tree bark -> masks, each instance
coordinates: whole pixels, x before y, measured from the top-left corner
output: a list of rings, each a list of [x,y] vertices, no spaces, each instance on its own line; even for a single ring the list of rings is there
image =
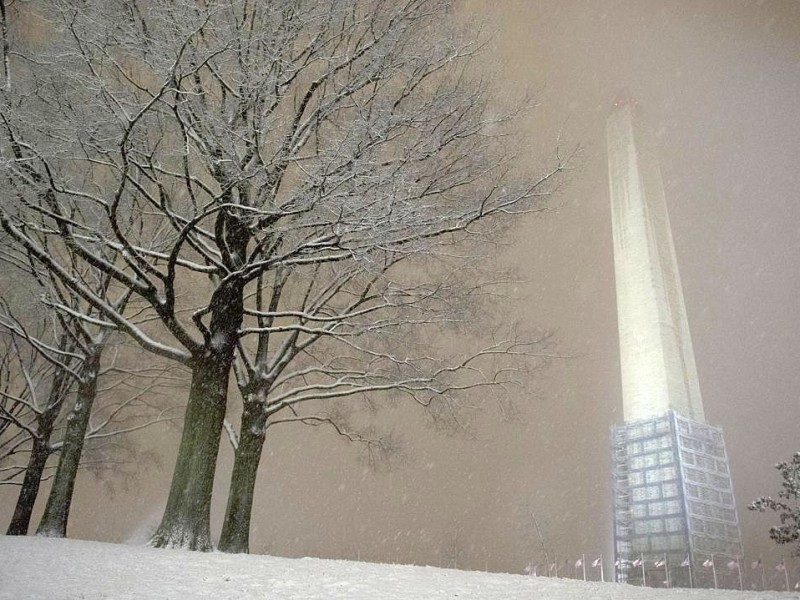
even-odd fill
[[[210,530],[210,511],[212,491],[221,434],[225,417],[228,381],[231,366],[229,360],[208,357],[204,360],[198,360],[193,367],[191,388],[184,421],[183,431],[166,508],[159,527],[150,541],[150,545],[156,547],[174,547],[195,550],[208,551],[212,549]]]
[[[235,454],[225,518],[218,547],[220,551],[232,553],[249,553],[249,535],[255,484],[263,446],[265,439],[265,427],[266,417],[261,409],[260,403],[245,405],[241,423],[239,444]]]
[[[98,349],[87,356],[81,370],[81,379],[78,386],[75,404],[67,420],[67,427],[60,453],[59,462],[50,492],[44,514],[37,530],[37,535],[52,537],[65,537],[76,479],[93,404],[97,394],[98,374],[102,349]]]
[[[48,438],[39,437],[35,438],[32,446],[28,464],[12,518],[6,533],[8,535],[27,535],[34,506],[39,492],[42,474],[50,453],[49,445],[47,441]]]
[[[228,383],[244,312],[243,282],[233,276],[216,289],[209,303],[211,317],[203,350],[194,355],[192,363],[192,378],[181,440],[166,507],[160,524],[148,545],[161,548],[168,547],[205,551],[213,550],[210,533],[210,509],[216,465],[227,402]],[[247,237],[237,240],[228,239],[229,244],[225,246],[233,255],[241,257],[246,253]],[[217,225],[219,238],[223,237],[228,218],[221,211]]]

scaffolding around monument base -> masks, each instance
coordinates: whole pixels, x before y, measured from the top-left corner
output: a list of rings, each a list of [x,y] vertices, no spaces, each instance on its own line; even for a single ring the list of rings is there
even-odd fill
[[[721,429],[686,418],[672,410],[661,416],[614,426],[611,432],[613,469],[615,577],[616,581],[650,585],[694,586],[697,582],[697,574],[693,576],[692,569],[704,563],[713,569],[716,560],[739,561],[742,554],[741,541],[727,456]]]

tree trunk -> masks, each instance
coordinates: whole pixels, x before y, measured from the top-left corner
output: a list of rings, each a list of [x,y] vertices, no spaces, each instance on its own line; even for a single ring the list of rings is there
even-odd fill
[[[37,419],[37,429],[30,455],[28,464],[13,516],[7,531],[7,535],[27,535],[33,510],[39,492],[42,475],[48,459],[52,451],[49,445],[55,420],[62,408],[66,389],[67,374],[66,370],[60,370],[54,376],[48,399],[48,404],[44,411]]]
[[[232,553],[249,553],[249,534],[255,484],[263,445],[265,438],[265,424],[266,418],[259,403],[247,403],[243,412],[239,443],[235,456],[224,523],[218,547],[220,551]]]
[[[185,415],[183,431],[166,508],[159,527],[150,541],[150,545],[156,547],[174,547],[195,550],[208,551],[212,549],[210,533],[210,511],[212,491],[221,434],[225,417],[228,381],[231,366],[230,360],[217,357],[208,357],[204,360],[197,360],[193,366],[190,393]]]
[[[81,379],[79,383],[75,404],[67,420],[67,427],[60,453],[59,461],[43,517],[37,530],[37,535],[52,537],[65,537],[76,479],[93,404],[97,394],[98,375],[102,350],[98,349],[87,356],[81,370]]]
[[[48,441],[49,435],[45,438],[39,437],[34,439],[25,475],[12,518],[7,531],[7,535],[26,535],[29,529],[32,512],[39,492],[42,474],[50,453]]]
[[[152,547],[174,547],[192,550],[209,551],[213,549],[210,533],[210,510],[216,464],[226,409],[229,378],[244,312],[243,282],[233,276],[216,289],[209,304],[211,316],[204,350],[193,357],[191,387],[184,420],[183,431],[166,507],[161,523],[149,543]],[[247,235],[237,240],[226,238],[229,243],[224,246],[240,258],[246,255]],[[218,214],[218,236],[222,236],[228,219],[224,211]]]

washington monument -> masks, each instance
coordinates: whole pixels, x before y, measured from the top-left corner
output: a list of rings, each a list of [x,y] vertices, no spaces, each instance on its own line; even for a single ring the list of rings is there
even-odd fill
[[[741,543],[727,457],[721,430],[706,423],[697,372],[655,144],[634,98],[625,90],[617,96],[607,120],[607,138],[624,423],[612,429],[615,564],[617,580],[648,584],[656,581],[670,585],[704,585],[705,571],[697,572],[698,561],[710,566],[717,586],[716,561],[726,556],[726,564],[741,557]]]

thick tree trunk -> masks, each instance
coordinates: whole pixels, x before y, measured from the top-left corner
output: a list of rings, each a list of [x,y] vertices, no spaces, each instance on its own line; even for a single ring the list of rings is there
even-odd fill
[[[265,438],[265,417],[259,403],[252,403],[245,406],[240,431],[239,445],[236,451],[229,492],[226,514],[218,547],[220,551],[234,553],[249,553],[249,534],[255,484],[263,445]]]
[[[217,458],[226,409],[229,378],[244,312],[243,282],[232,276],[216,289],[209,304],[211,318],[207,332],[205,348],[192,359],[192,379],[181,440],[166,507],[161,523],[149,543],[154,547],[174,547],[208,552],[213,549],[210,533],[210,509]],[[218,239],[226,250],[224,260],[230,269],[239,268],[246,252],[249,235],[246,227],[240,226],[241,236],[237,237],[229,229],[236,221],[225,212],[220,211],[216,226]]]
[[[97,350],[87,357],[81,370],[81,380],[78,387],[75,404],[67,420],[67,427],[60,453],[59,461],[43,517],[37,530],[37,535],[52,537],[65,537],[66,533],[76,478],[84,445],[84,441],[97,391],[98,374],[100,365],[101,351]]]
[[[159,527],[150,541],[150,545],[156,547],[175,547],[194,550],[208,551],[212,549],[210,530],[210,511],[213,483],[221,434],[225,417],[228,381],[231,366],[230,361],[212,357],[196,361],[193,367],[190,393],[185,415],[183,431],[166,508]]]
[[[34,506],[39,492],[42,474],[50,454],[48,435],[45,439],[38,437],[34,439],[28,464],[12,518],[7,531],[7,535],[27,535]]]

